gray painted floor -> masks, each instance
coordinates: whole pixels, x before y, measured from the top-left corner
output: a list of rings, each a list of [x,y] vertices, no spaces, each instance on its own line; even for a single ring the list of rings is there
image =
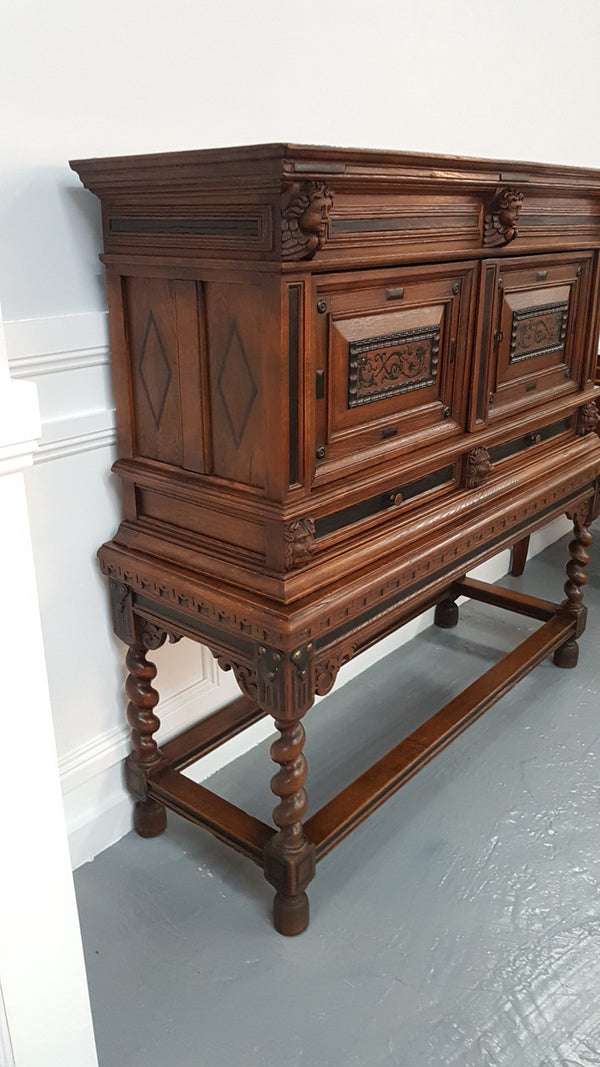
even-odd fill
[[[591,613],[576,671],[560,671],[548,660],[416,776],[320,864],[311,889],[311,926],[299,939],[284,939],[269,926],[271,891],[257,868],[191,825],[171,815],[167,834],[148,842],[131,834],[75,874],[101,1067],[533,1067],[587,1067],[600,1065],[600,895],[599,804],[600,562],[588,566],[586,598]],[[466,604],[456,631],[429,630],[312,710],[306,720],[311,811],[523,638],[535,624],[479,605]],[[273,802],[267,784],[271,768],[266,742],[213,777],[210,786],[267,820]],[[522,579],[502,582],[554,600],[561,596],[568,537],[529,563]]]

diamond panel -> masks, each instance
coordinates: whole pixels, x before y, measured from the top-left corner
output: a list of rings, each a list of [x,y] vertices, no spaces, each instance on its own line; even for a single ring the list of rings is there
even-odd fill
[[[240,446],[257,393],[257,389],[236,323],[234,322],[231,327],[217,382],[218,389],[225,411],[229,426],[237,448]]]
[[[139,375],[148,401],[157,431],[160,425],[172,376],[171,367],[152,312],[150,312],[148,318],[144,340],[138,366]]]

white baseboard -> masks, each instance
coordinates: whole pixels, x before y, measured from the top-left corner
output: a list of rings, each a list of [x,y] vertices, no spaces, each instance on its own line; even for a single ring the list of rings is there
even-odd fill
[[[86,788],[63,798],[71,864],[73,871],[96,856],[118,841],[132,829],[132,802],[125,789],[123,781],[122,764],[118,764],[91,782],[86,783]]]
[[[123,725],[101,734],[59,759],[59,769],[72,865],[74,869],[111,845],[131,829],[131,803],[123,782],[123,763],[128,752],[129,732],[123,715]],[[197,716],[193,710],[206,707],[208,701],[215,706],[220,698],[216,675],[208,656],[203,660],[204,678],[160,703],[161,738],[166,739],[188,726]]]

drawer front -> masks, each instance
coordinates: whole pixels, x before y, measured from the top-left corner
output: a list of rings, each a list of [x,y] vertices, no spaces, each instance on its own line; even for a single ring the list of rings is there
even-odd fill
[[[456,489],[455,463],[442,467],[420,477],[408,476],[375,495],[318,518],[315,523],[315,534],[318,545],[321,538],[344,538],[350,529],[352,537],[356,537],[357,525],[367,523],[371,526],[394,515],[402,514],[409,509],[422,508],[425,503],[429,503],[449,494]]]
[[[473,264],[448,265],[355,275],[325,277],[315,282],[315,380],[321,385],[315,391],[314,414],[315,479],[329,479],[400,452],[463,433],[466,419],[464,382],[473,272]]]
[[[512,258],[484,263],[482,270],[482,295],[478,342],[480,364],[475,378],[479,382],[470,426],[487,419],[491,422],[506,415],[580,389],[584,386],[587,347],[585,329],[589,306],[593,256],[592,252],[542,257]]]
[[[349,491],[347,502],[333,510],[324,510],[313,518],[311,532],[312,543],[311,554],[339,550],[340,545],[350,543],[354,561],[363,544],[378,545],[381,553],[389,552],[394,537],[412,537],[415,523],[423,524],[444,522],[452,525],[475,506],[481,509],[487,499],[490,506],[521,482],[530,483],[532,464],[553,466],[562,460],[581,435],[578,425],[578,415],[574,414],[487,446],[481,444],[470,448],[473,438],[462,439],[443,467],[434,466],[423,471],[419,462],[413,464],[396,478],[379,485],[378,491],[359,497]],[[311,559],[304,557],[299,565]]]

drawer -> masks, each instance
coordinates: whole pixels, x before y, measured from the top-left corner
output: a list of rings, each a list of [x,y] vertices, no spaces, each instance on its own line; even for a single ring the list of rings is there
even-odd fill
[[[312,414],[313,468],[316,480],[337,478],[356,468],[463,433],[466,419],[465,379],[474,264],[468,263],[326,276],[315,281],[313,322],[314,336],[313,350],[315,391],[306,407]]]
[[[474,378],[475,385],[470,422],[471,429],[481,422],[492,422],[507,415],[582,388],[587,371],[585,329],[589,308],[593,252],[541,257],[513,257],[485,262],[482,266],[482,291],[476,349],[479,361]]]
[[[421,509],[426,505],[443,497],[456,489],[455,463],[451,463],[444,467],[420,476],[413,474],[392,484],[383,491],[316,519],[315,526],[315,534],[318,544],[323,539],[344,538],[350,529],[352,537],[367,526],[377,525],[381,520],[385,521],[393,515],[397,516],[414,507]]]

